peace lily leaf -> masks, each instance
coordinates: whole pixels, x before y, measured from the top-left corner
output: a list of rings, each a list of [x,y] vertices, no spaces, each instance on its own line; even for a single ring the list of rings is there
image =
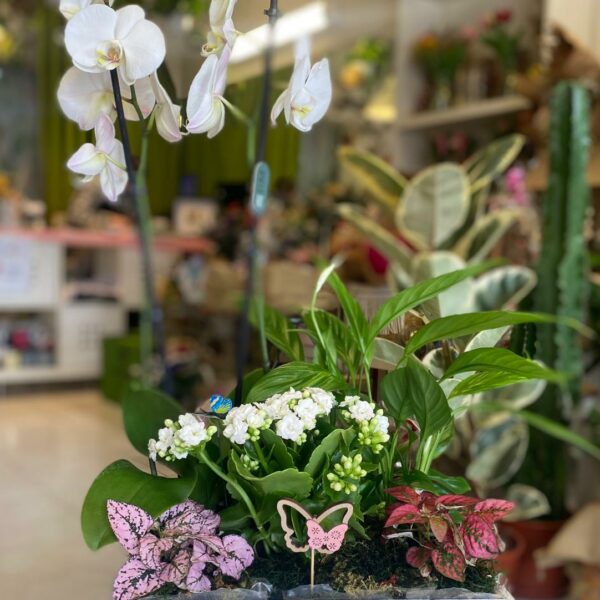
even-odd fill
[[[464,352],[451,364],[444,374],[444,379],[465,372],[480,372],[503,373],[511,374],[526,379],[542,379],[559,383],[565,380],[564,375],[552,370],[537,362],[522,357],[504,348],[482,348]]]
[[[517,210],[507,209],[494,211],[480,218],[456,244],[453,250],[457,253],[471,264],[474,264],[484,259],[493,250],[496,245],[516,220],[519,214]]]
[[[338,212],[343,219],[350,223],[363,234],[366,236],[370,243],[374,246],[389,260],[397,263],[400,268],[407,274],[410,272],[410,267],[412,256],[412,252],[398,239],[394,235],[370,218],[363,209],[351,204],[340,204],[337,208]]]
[[[475,284],[472,278],[467,278],[422,304],[422,309],[428,318],[433,319],[454,314],[464,314],[475,310],[474,299]],[[439,251],[428,253],[419,253],[413,260],[411,273],[415,281],[424,281],[445,274],[458,271],[467,267],[466,263],[457,255],[447,251]]]
[[[506,495],[506,499],[514,503],[515,507],[511,513],[504,518],[505,521],[518,521],[534,519],[541,517],[547,514],[551,511],[551,506],[546,496],[539,490],[531,486],[522,484],[514,484],[509,486]]]
[[[421,438],[425,439],[447,427],[452,421],[452,415],[445,394],[431,374],[416,361],[409,361],[406,367],[397,370],[390,373],[381,381],[381,393],[385,406],[396,421],[402,423],[407,417],[415,416],[421,430]]]
[[[376,338],[374,341],[374,346],[373,359],[371,364],[371,368],[389,371],[395,370],[402,358],[404,353],[404,349],[402,346],[384,338]]]
[[[479,429],[476,434],[470,446],[470,453],[473,459],[466,471],[466,476],[482,488],[489,490],[503,485],[508,481],[518,472],[526,455],[529,443],[529,433],[527,425],[517,417],[508,417],[491,427]]]
[[[385,302],[377,311],[371,321],[367,340],[369,344],[386,326],[409,310],[425,302],[464,280],[484,272],[497,262],[491,261],[470,267],[456,272],[445,274],[417,284],[397,294]]]
[[[509,412],[517,415],[531,426],[559,440],[575,446],[600,461],[600,448],[582,436],[575,433],[572,430],[557,422],[538,414],[523,410],[516,409],[506,402],[496,402],[488,401],[473,405],[472,410],[486,412]]]
[[[354,351],[354,341],[347,325],[340,320],[337,316],[327,311],[316,309],[302,312],[305,325],[308,330],[314,334],[316,340],[319,341],[317,331],[324,332],[329,331],[332,336],[335,348],[335,353],[347,366],[352,362]]]
[[[440,473],[432,469],[426,474],[416,470],[402,472],[395,481],[396,483],[409,486],[427,491],[436,494],[464,494],[471,490],[469,483],[463,477],[453,476],[449,476]]]
[[[390,165],[375,154],[349,146],[338,148],[338,157],[343,167],[353,179],[377,200],[383,207],[390,211],[394,211],[398,204],[407,184],[406,180]]]
[[[265,375],[264,369],[259,368],[252,371],[246,374],[243,379],[242,386],[242,394],[241,403],[244,404],[248,402],[248,396],[251,390],[257,382],[261,380]],[[237,386],[225,397],[232,399],[237,398]]]
[[[396,223],[398,228],[407,238],[421,249],[436,249],[456,231],[461,227],[467,216],[469,208],[470,190],[469,182],[465,172],[460,165],[449,163],[444,163],[427,168],[417,175],[408,185],[396,213]]]
[[[520,134],[512,134],[498,139],[483,148],[470,157],[464,164],[470,180],[472,193],[474,193],[491,183],[511,165],[518,156],[525,142],[525,137]]]
[[[407,345],[405,359],[421,347],[436,341],[476,334],[483,330],[493,329],[524,323],[551,323],[560,322],[575,329],[585,335],[595,335],[592,330],[573,319],[558,318],[554,316],[540,313],[510,312],[500,311],[475,312],[467,315],[458,315],[441,318],[429,323],[416,332]]]
[[[167,478],[154,476],[143,472],[127,461],[119,460],[105,468],[91,485],[83,504],[81,516],[82,532],[87,545],[94,551],[116,540],[110,526],[107,515],[107,503],[109,499],[134,505],[142,509],[155,518],[169,508],[186,500],[196,484],[196,472],[192,470],[183,478]]]
[[[521,382],[511,385],[487,391],[481,395],[482,401],[496,401],[505,403],[509,405],[514,409],[522,409],[528,407],[540,398],[547,385],[546,381],[538,379]]]
[[[127,392],[123,399],[123,415],[125,431],[132,445],[144,455],[148,455],[148,441],[152,438],[156,438],[158,430],[163,427],[165,419],[171,419],[176,421],[178,417],[186,412],[180,404],[168,396],[154,389],[132,389]]]
[[[268,340],[291,360],[300,361],[304,360],[304,352],[302,342],[297,332],[291,331],[289,322],[285,316],[273,308],[266,305],[263,308],[264,312],[265,326],[265,333]],[[256,307],[256,303],[252,304],[251,321],[255,327],[259,328]]]
[[[511,385],[528,379],[527,377],[515,372],[502,371],[498,372],[488,371],[476,373],[465,379],[454,388],[452,395],[457,396],[482,393],[493,389]]]
[[[478,278],[475,284],[474,297],[474,303],[478,311],[501,309],[515,306],[533,290],[537,283],[537,277],[534,271],[526,267],[516,266],[506,266],[491,271]]]
[[[488,348],[495,347],[501,340],[509,330],[509,327],[502,327],[497,329],[485,330],[475,335],[468,343],[465,348],[465,351],[475,350],[481,348]]]
[[[260,379],[251,389],[247,398],[247,403],[261,402],[273,395],[292,388],[299,389],[306,387],[319,387],[329,391],[344,389],[346,385],[345,381],[338,376],[334,376],[328,371],[317,365],[301,362],[293,362],[282,365],[273,370]]]

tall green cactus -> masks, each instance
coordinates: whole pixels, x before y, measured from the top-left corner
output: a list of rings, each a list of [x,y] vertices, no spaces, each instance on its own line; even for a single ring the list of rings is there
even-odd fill
[[[589,294],[588,271],[588,254],[584,237],[585,222],[590,200],[586,177],[590,141],[589,128],[589,101],[587,91],[580,85],[569,82],[562,82],[555,88],[552,98],[552,115],[550,133],[550,170],[549,183],[543,206],[543,244],[538,269],[538,284],[535,309],[584,321],[587,299]],[[575,401],[578,397],[583,373],[583,353],[577,332],[561,325],[538,328],[538,356],[548,365],[567,373],[571,376],[568,392]],[[555,406],[553,417],[560,417],[559,406]],[[554,404],[560,404],[555,394]]]

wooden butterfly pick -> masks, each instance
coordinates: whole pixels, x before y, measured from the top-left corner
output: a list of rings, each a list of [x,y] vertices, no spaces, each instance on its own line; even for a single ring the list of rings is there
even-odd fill
[[[311,554],[311,571],[310,575],[311,587],[314,586],[314,572],[315,552],[326,554],[333,554],[340,549],[347,531],[349,522],[353,512],[353,505],[349,503],[339,503],[332,506],[317,516],[313,516],[309,513],[298,503],[289,499],[281,499],[276,506],[280,516],[282,528],[285,534],[285,541],[287,548],[296,553],[303,553],[310,550]],[[293,539],[295,532],[289,522],[286,507],[296,512],[306,519],[307,539],[306,544],[297,544]],[[322,523],[329,517],[343,510],[340,524],[327,531],[323,528]]]

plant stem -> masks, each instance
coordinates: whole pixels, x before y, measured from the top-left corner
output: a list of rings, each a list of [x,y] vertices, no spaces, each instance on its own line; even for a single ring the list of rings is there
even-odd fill
[[[265,472],[265,474],[269,474],[270,470],[267,462],[260,446],[256,441],[253,441],[253,446],[259,460]]]
[[[234,489],[240,496],[244,502],[258,530],[262,537],[267,554],[270,554],[270,548],[268,540],[268,535],[259,521],[258,515],[252,501],[243,487],[238,484],[234,479],[230,477],[216,464],[208,456],[205,449],[199,450],[199,456],[206,465],[219,477]]]
[[[117,70],[112,70],[110,74],[121,139],[123,145],[130,190],[133,202],[133,210],[138,231],[142,259],[143,281],[145,300],[141,315],[140,334],[140,357],[142,368],[142,379],[145,385],[151,385],[153,367],[152,362],[153,352],[156,344],[160,358],[164,360],[164,341],[162,333],[162,313],[155,294],[153,279],[152,238],[150,219],[150,213],[146,180],[147,168],[148,143],[147,136],[148,131],[144,123],[144,134],[142,144],[140,160],[140,167],[136,175],[126,121],[123,102]],[[143,121],[143,116],[135,98],[135,91],[132,86],[132,101]]]

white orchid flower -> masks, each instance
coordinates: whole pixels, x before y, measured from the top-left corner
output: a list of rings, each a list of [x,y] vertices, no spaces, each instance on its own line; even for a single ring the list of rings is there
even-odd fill
[[[158,133],[167,141],[173,143],[180,141],[183,137],[180,129],[181,115],[181,107],[173,103],[165,89],[161,84],[155,72],[150,79],[157,104],[154,115]]]
[[[324,117],[331,103],[332,97],[332,86],[328,59],[323,59],[311,67],[308,41],[303,41],[298,44],[294,69],[289,86],[280,96],[273,107],[271,115],[273,125],[283,110],[286,122],[304,133],[310,131],[314,125]]]
[[[101,188],[106,197],[113,202],[117,201],[118,197],[126,188],[128,181],[125,165],[125,157],[122,143],[115,136],[115,130],[112,120],[106,115],[101,115],[95,128],[96,144],[86,143],[68,160],[67,167],[72,171],[85,177],[83,181],[88,181],[99,175]]]
[[[78,12],[93,4],[105,4],[104,0],[60,0],[59,10],[68,21],[75,16]],[[112,6],[115,0],[109,0],[109,5]]]
[[[155,72],[164,60],[166,52],[164,36],[158,26],[146,19],[144,10],[136,5],[130,5],[116,11],[106,5],[90,5],[77,13],[67,24],[65,32],[65,44],[75,66],[88,73],[100,73],[118,68],[121,76],[126,85],[131,85],[137,80],[148,76]]]
[[[209,10],[210,31],[207,36],[207,42],[202,49],[202,53],[205,57],[211,54],[220,54],[227,45],[232,49],[238,34],[234,26],[232,18],[234,10],[237,0],[212,0]]]
[[[220,57],[213,54],[206,59],[192,83],[190,88],[187,105],[187,113],[188,117],[187,130],[191,133],[207,133],[209,138],[213,138],[223,129],[225,121],[225,107],[227,103],[223,96],[226,87],[227,69],[231,53],[230,49],[226,47]]]
[[[112,85],[109,73],[87,73],[72,66],[65,74],[60,83],[57,95],[60,106],[66,116],[77,123],[82,130],[87,131],[93,129],[102,114],[107,115],[114,121],[116,114]],[[155,96],[151,82],[149,78],[137,80],[135,87],[137,102],[145,119],[150,115],[155,105]],[[139,120],[138,113],[129,102],[124,102],[125,117],[129,120],[135,121]],[[124,99],[131,100],[131,89],[121,80],[121,92]]]

